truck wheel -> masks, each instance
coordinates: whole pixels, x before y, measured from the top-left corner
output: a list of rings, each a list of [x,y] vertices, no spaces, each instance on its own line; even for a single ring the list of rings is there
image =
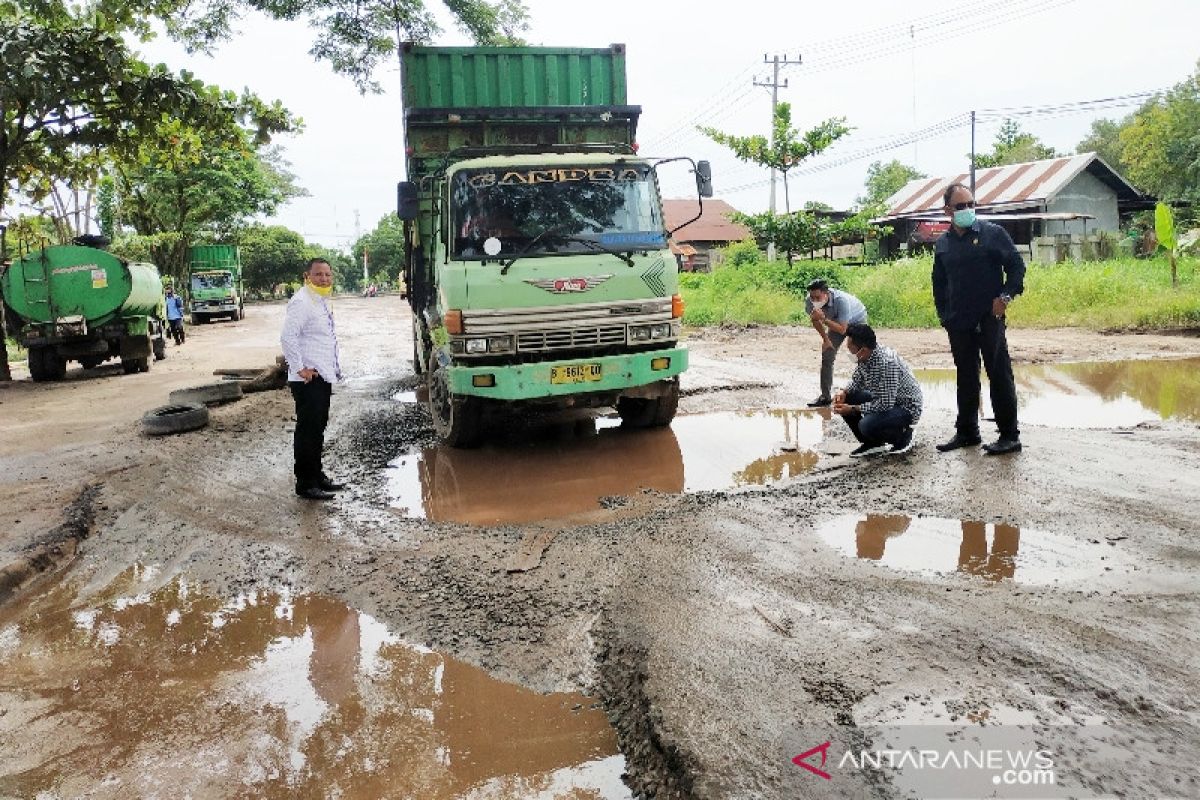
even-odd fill
[[[153,340],[152,346],[154,359],[157,361],[162,360],[166,358],[166,341],[161,335]]]
[[[142,419],[142,428],[147,435],[162,435],[180,433],[201,428],[209,423],[209,410],[201,404],[176,404],[158,407],[146,413]]]
[[[440,440],[451,447],[462,448],[471,448],[477,446],[482,438],[481,421],[481,406],[478,398],[451,395],[448,384],[445,367],[438,365],[429,376],[429,402],[435,430]]]
[[[122,359],[121,363],[124,374],[132,374],[145,372],[149,372],[149,358],[137,358],[133,359]]]
[[[413,373],[418,376],[424,374],[424,370],[420,358],[420,354],[418,346],[419,338],[419,334],[414,333],[412,352],[413,352],[412,359]]]
[[[227,381],[174,390],[169,395],[169,401],[173,404],[186,404],[190,403],[211,404],[240,400],[243,396],[242,386],[236,381]]]
[[[642,398],[622,397],[618,399],[617,410],[624,426],[634,428],[661,427],[669,425],[676,414],[679,397],[679,380],[672,380],[666,392],[657,398]]]
[[[190,320],[192,325],[198,325],[202,324],[204,320],[202,316],[195,313],[190,313]]]
[[[31,378],[36,382],[61,380],[65,376],[66,364],[66,359],[59,355],[53,347],[46,346],[32,347],[28,355],[28,364]]]

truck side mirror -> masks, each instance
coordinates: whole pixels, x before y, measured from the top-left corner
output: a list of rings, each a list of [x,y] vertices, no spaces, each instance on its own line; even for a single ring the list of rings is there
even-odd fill
[[[703,160],[697,162],[695,172],[698,192],[701,197],[709,198],[713,196],[712,178],[710,162]]]
[[[419,211],[418,189],[415,182],[403,181],[397,184],[397,213],[400,220],[409,221],[417,218]]]

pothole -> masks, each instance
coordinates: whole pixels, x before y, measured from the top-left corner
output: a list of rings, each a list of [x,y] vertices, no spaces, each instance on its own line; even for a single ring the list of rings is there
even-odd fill
[[[826,543],[846,556],[879,563],[894,570],[940,576],[962,574],[993,583],[1009,580],[1024,584],[1049,584],[1082,580],[1115,570],[1123,562],[1111,547],[1101,545],[1098,539],[1079,541],[1043,531],[1001,523],[880,513],[840,515],[818,526],[817,533]]]
[[[540,695],[440,653],[400,640],[380,621],[334,598],[279,590],[222,598],[205,594],[182,577],[156,587],[151,574],[138,567],[88,599],[73,585],[60,583],[23,608],[8,609],[0,619],[0,708],[0,783],[18,796],[134,796],[377,797],[469,798],[630,797],[621,779],[625,764],[605,714],[592,699],[577,693]]]
[[[408,517],[489,525],[566,519],[614,505],[605,498],[636,495],[645,490],[679,493],[772,484],[808,472],[820,458],[815,448],[823,438],[824,417],[814,412],[782,409],[677,416],[670,427],[646,430],[625,430],[615,416],[540,426],[519,438],[511,435],[469,451],[434,445],[393,459],[385,473],[391,506]]]

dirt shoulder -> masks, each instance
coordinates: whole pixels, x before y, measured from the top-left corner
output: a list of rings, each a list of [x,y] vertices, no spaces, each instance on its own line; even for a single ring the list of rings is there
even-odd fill
[[[1079,328],[1011,329],[1007,333],[1012,362],[1035,364],[1061,362],[1127,360],[1200,356],[1200,336],[1156,333],[1136,334],[1106,334]],[[806,358],[819,360],[819,338],[811,327],[780,326],[730,329],[708,328],[688,331],[688,343],[700,353],[717,359],[734,360],[750,358],[787,368],[804,368]],[[880,342],[894,348],[914,368],[953,368],[945,332],[939,329],[882,329],[877,331]]]

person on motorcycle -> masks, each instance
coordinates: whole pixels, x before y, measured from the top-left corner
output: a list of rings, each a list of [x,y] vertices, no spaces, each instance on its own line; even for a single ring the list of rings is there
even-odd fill
[[[170,332],[177,346],[182,344],[185,339],[185,334],[183,320],[183,307],[181,298],[174,293],[173,287],[168,287],[165,294],[166,306],[166,311]]]

